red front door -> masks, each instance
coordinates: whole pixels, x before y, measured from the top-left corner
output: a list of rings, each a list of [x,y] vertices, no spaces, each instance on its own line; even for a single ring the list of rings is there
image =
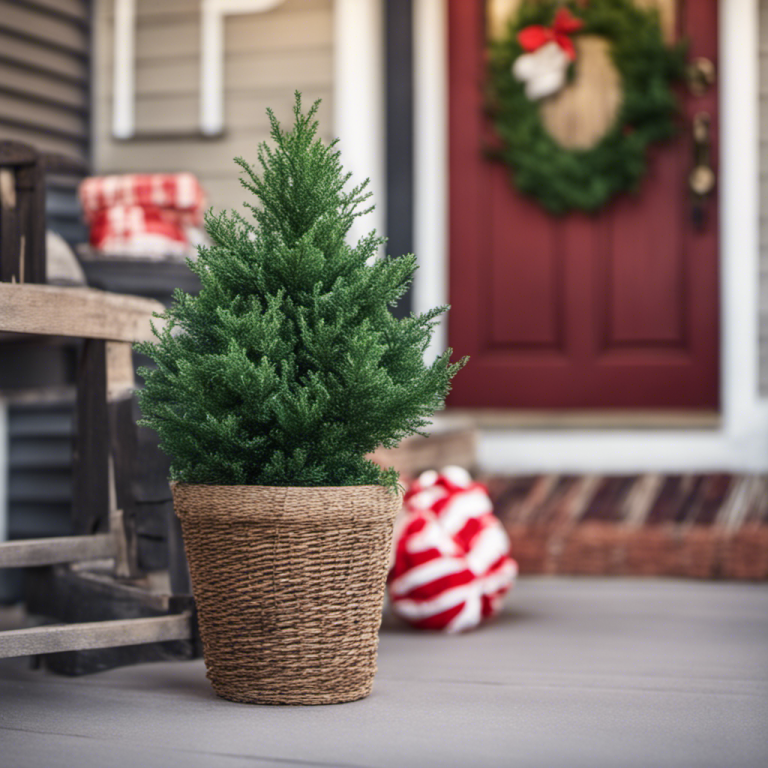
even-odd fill
[[[651,151],[640,194],[619,196],[597,215],[573,213],[557,218],[513,189],[506,166],[485,158],[482,150],[491,129],[483,110],[485,4],[479,0],[449,0],[450,196],[450,292],[449,341],[458,356],[470,354],[470,363],[456,378],[448,404],[459,407],[528,408],[709,409],[718,407],[718,250],[716,194],[706,202],[706,222],[702,229],[694,226],[688,180],[693,161],[691,126],[695,114],[706,111],[711,117],[712,161],[718,163],[717,87],[696,98],[681,87],[681,129],[678,138]],[[689,41],[689,56],[717,60],[716,0],[677,2],[677,32]]]

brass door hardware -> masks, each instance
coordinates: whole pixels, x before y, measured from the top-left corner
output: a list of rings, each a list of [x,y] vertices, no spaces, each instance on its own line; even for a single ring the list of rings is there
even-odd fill
[[[693,118],[692,129],[694,156],[694,165],[688,179],[689,187],[693,197],[693,204],[692,213],[694,226],[698,229],[703,229],[706,222],[704,202],[714,189],[716,184],[716,178],[711,161],[711,118],[708,112],[699,112]]]
[[[698,97],[704,95],[709,88],[714,84],[716,77],[716,72],[715,67],[712,61],[705,57],[697,57],[688,64],[686,74],[689,90],[693,96]]]

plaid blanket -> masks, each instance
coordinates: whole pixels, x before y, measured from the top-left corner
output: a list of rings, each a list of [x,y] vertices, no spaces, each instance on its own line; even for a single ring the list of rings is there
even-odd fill
[[[196,177],[188,173],[173,174],[135,174],[86,178],[80,185],[79,194],[86,221],[90,226],[90,245],[104,255],[146,257],[184,256],[191,253],[190,230],[201,225],[206,202],[204,193]]]

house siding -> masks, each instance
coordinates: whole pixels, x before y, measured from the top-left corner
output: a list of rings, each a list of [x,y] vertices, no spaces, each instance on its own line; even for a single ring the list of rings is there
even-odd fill
[[[760,0],[759,31],[760,47],[759,51],[760,61],[760,181],[760,280],[759,321],[759,386],[761,395],[768,396],[768,0]]]
[[[48,0],[27,5],[0,0],[0,138],[21,141],[42,150],[88,159],[90,11],[86,0]]]
[[[90,158],[90,60],[91,12],[89,0],[38,0],[23,4],[0,0],[0,139],[20,141],[43,151],[57,153],[88,162]],[[72,244],[80,242],[87,237],[76,196],[76,179],[69,177],[48,177],[46,198],[47,226],[60,234]]]
[[[270,11],[225,18],[224,102],[225,106],[224,136],[207,139],[198,133],[200,46],[200,0],[137,0],[136,47],[136,139],[116,140],[111,136],[113,37],[113,0],[98,0],[96,7],[96,65],[94,140],[95,167],[99,173],[190,171],[199,177],[214,209],[241,207],[244,197],[233,158],[239,155],[255,163],[258,143],[268,137],[269,125],[265,111],[269,105],[281,120],[290,120],[294,89],[302,91],[306,104],[321,97],[320,121],[323,138],[331,138],[333,75],[333,10],[331,0],[288,0]]]

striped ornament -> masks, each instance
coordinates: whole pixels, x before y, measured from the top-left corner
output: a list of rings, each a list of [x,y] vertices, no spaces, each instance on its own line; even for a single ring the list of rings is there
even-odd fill
[[[388,584],[390,603],[395,614],[417,628],[459,632],[473,628],[497,613],[517,573],[517,563],[509,556],[510,546],[505,530],[493,513],[492,503],[484,486],[471,480],[468,472],[460,467],[446,467],[440,473],[429,471],[422,474],[406,492],[403,512],[395,529],[393,559]]]

